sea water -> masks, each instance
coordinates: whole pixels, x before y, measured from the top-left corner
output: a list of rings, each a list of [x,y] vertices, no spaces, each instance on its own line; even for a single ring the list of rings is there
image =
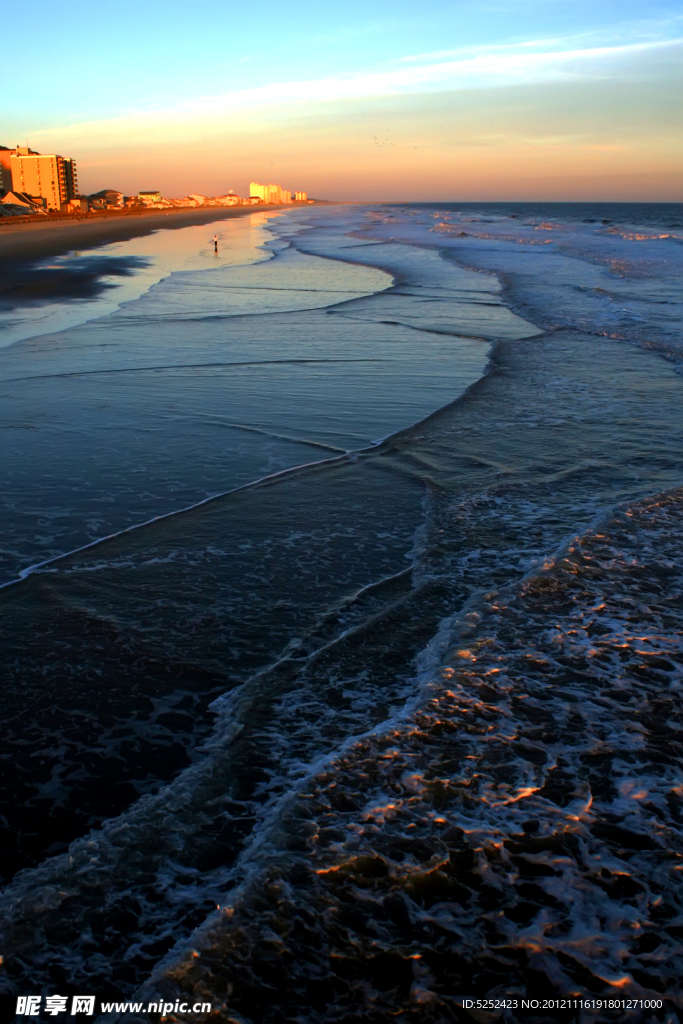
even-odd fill
[[[20,341],[0,352],[5,444],[3,639],[3,939],[5,991],[93,992],[104,998],[206,998],[229,1021],[453,1020],[464,998],[630,998],[663,1004],[637,1013],[664,1019],[681,1003],[681,770],[683,429],[681,316],[683,219],[680,206],[467,204],[312,208],[268,220],[259,255],[228,266],[173,270],[144,292],[73,328]]]

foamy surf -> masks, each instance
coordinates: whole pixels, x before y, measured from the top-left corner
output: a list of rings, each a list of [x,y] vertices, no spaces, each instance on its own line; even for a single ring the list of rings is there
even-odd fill
[[[253,325],[264,323],[293,354],[308,337],[306,358],[328,358],[330,345],[363,358],[336,396],[324,362],[278,406],[245,375],[239,383],[259,419],[210,411],[211,422],[271,445],[305,442],[327,445],[330,458],[256,480],[254,449],[243,449],[252,484],[62,557],[1,594],[6,665],[4,749],[15,774],[8,778],[6,872],[24,866],[5,889],[2,905],[7,992],[44,987],[174,1003],[190,991],[230,1021],[390,1020],[403,1011],[424,1022],[458,1018],[464,996],[630,998],[662,1019],[679,1005],[680,750],[681,417],[680,378],[651,345],[667,346],[676,303],[642,323],[673,284],[669,265],[627,263],[624,246],[656,244],[584,227],[554,208],[519,223],[508,212],[416,209],[308,211],[279,220],[283,244],[327,265],[363,263],[395,279],[389,290],[314,310],[219,320],[234,354],[264,345]],[[225,387],[189,368],[198,452],[212,458],[201,404],[226,396]],[[192,317],[182,327],[204,351],[216,343]],[[113,320],[102,327],[120,345],[129,329]],[[175,358],[183,343],[179,327],[163,339]],[[462,366],[475,351],[485,356],[467,382]],[[578,1010],[577,1019],[612,1019],[608,1013]],[[459,219],[458,234],[429,229]],[[276,364],[281,390],[290,364]],[[292,432],[293,409],[307,425]],[[180,392],[164,385],[169,406]]]

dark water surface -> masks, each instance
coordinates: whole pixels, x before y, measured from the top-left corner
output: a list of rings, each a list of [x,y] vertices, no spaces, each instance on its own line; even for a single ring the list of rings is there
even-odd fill
[[[101,998],[207,999],[227,1021],[494,1021],[461,1010],[462,996],[631,998],[663,1001],[628,1018],[668,1020],[681,1011],[683,576],[683,217],[679,206],[465,205],[308,209],[270,221],[259,262],[175,272],[105,317],[0,349],[0,388],[3,394],[2,629],[2,940],[4,992],[95,993]],[[567,1019],[616,1020],[614,1011],[576,1011]]]

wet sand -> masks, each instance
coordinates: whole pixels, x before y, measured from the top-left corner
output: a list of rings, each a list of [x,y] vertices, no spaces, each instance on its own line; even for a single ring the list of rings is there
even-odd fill
[[[0,230],[0,267],[3,262],[37,259],[59,255],[76,248],[88,248],[147,234],[156,230],[176,228],[216,221],[257,212],[290,209],[294,207],[270,206],[221,207],[153,211],[137,214],[105,214],[101,216],[71,221],[63,219],[45,223],[22,223],[3,224]]]

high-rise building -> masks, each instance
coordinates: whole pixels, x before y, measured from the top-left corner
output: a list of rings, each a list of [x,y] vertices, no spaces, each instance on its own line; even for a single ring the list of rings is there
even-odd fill
[[[291,191],[283,190],[281,186],[272,184],[265,185],[254,182],[250,182],[250,198],[254,198],[259,199],[267,204],[286,204],[291,203]]]
[[[294,195],[295,201],[300,202],[307,202],[307,193],[302,191],[296,191]]]
[[[266,195],[268,186],[260,184],[256,182],[251,182],[250,185],[250,193],[249,191],[250,198],[254,198],[266,202]]]
[[[11,162],[11,157],[17,153],[18,147],[13,148],[0,146],[0,192],[11,192],[13,188]],[[32,155],[38,155],[28,148],[27,152]]]
[[[12,190],[12,183],[10,157],[13,151],[6,147],[0,145],[0,193],[8,192]]]
[[[45,155],[35,153],[26,147],[18,147],[10,154],[10,162],[13,190],[45,199],[48,209],[59,210],[75,197],[78,191],[75,161],[55,154]]]

